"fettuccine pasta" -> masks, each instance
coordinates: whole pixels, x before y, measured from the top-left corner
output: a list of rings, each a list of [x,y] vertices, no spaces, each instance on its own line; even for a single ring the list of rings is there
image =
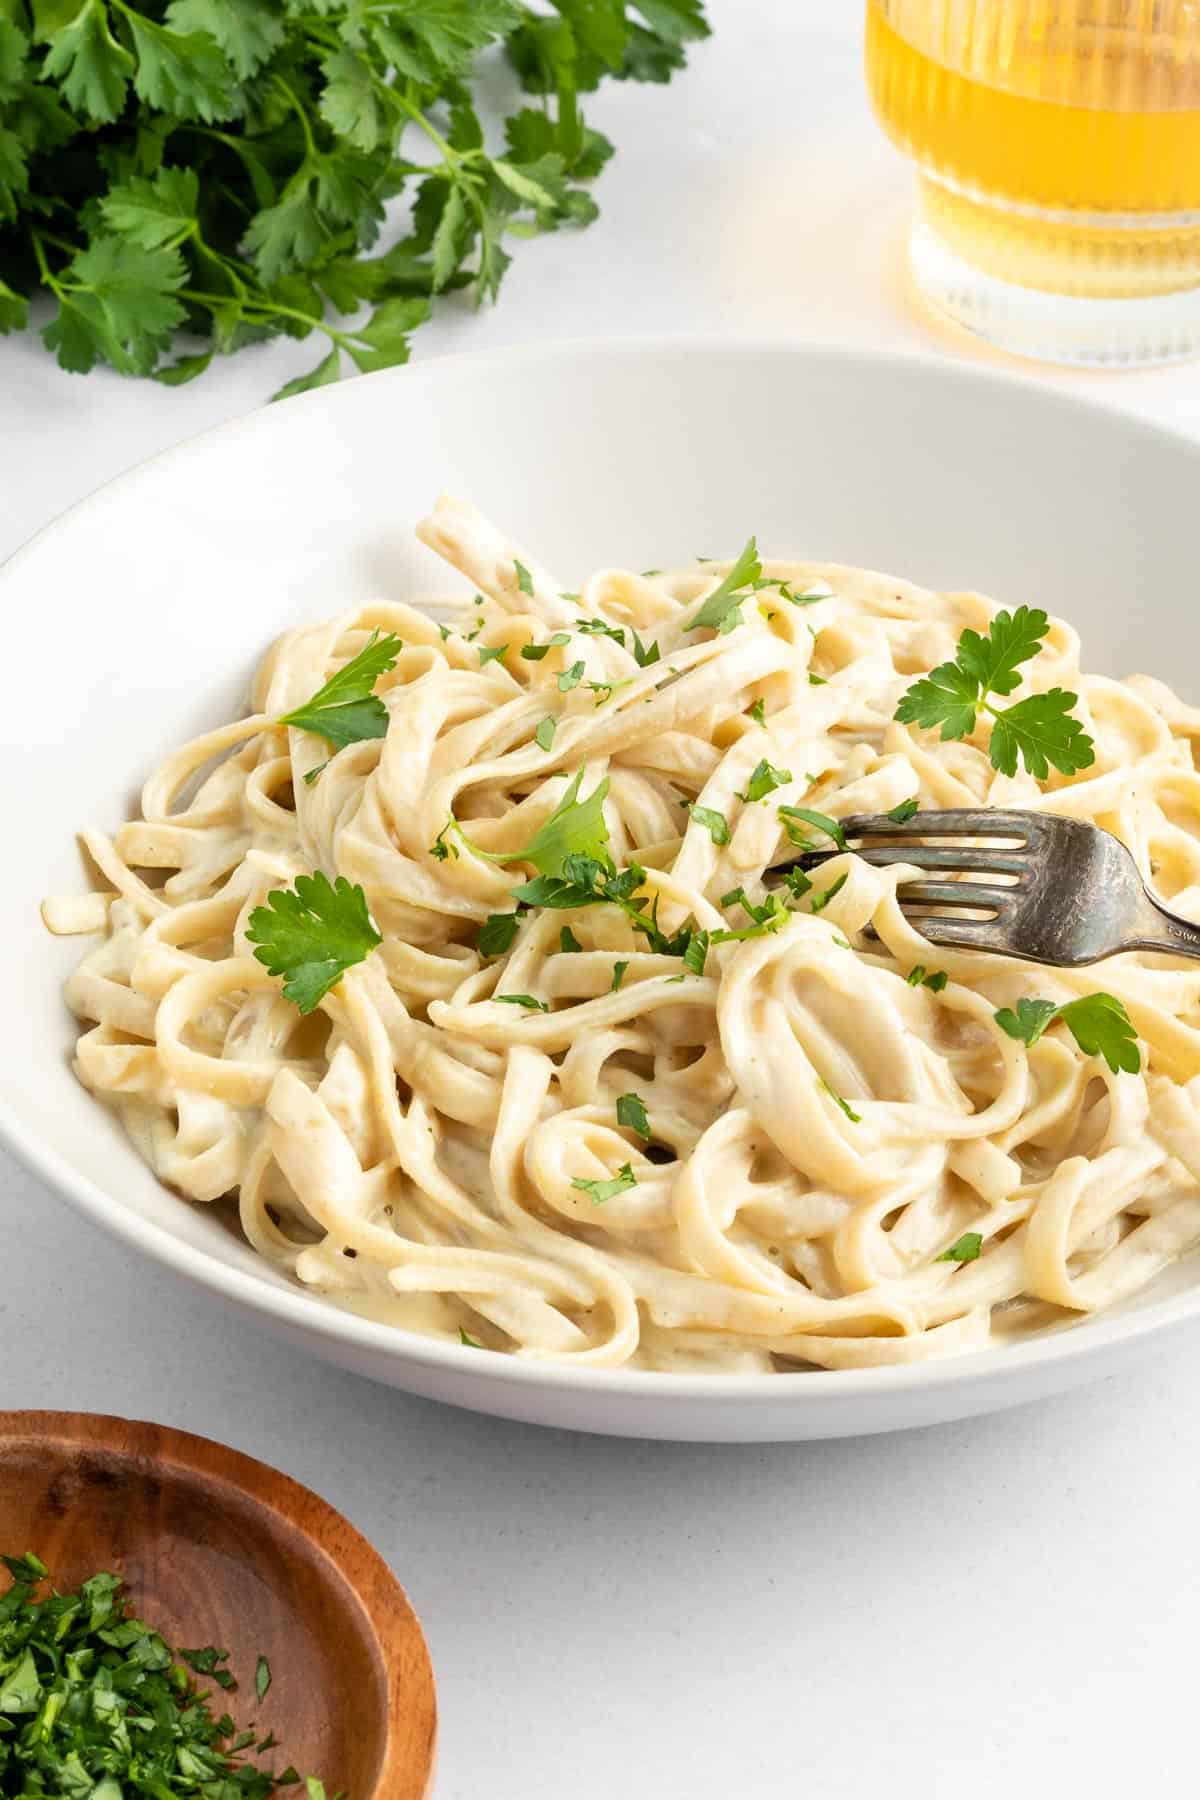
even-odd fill
[[[774,561],[727,631],[688,627],[729,564],[642,575],[603,569],[576,595],[462,502],[441,501],[419,534],[478,590],[473,602],[433,611],[382,601],[284,635],[260,666],[248,716],[176,750],[145,783],[140,817],[114,834],[83,833],[102,891],[45,905],[50,929],[99,933],[66,985],[67,1003],[84,1023],[75,1066],[165,1183],[192,1202],[235,1201],[245,1238],[266,1261],[312,1291],[407,1330],[579,1366],[744,1371],[843,1369],[939,1357],[1114,1304],[1200,1239],[1200,965],[1134,954],[1071,973],[931,945],[897,903],[905,872],[835,853],[784,917],[752,924],[789,845],[780,805],[841,817],[900,805],[1040,808],[1095,822],[1122,838],[1173,909],[1200,921],[1200,716],[1156,680],[1082,675],[1076,632],[1057,620],[1026,672],[1028,689],[1071,688],[1097,757],[1074,778],[998,775],[987,753],[987,721],[958,743],[894,720],[899,696],[996,610],[976,593],[938,593],[846,567]],[[618,905],[523,906],[501,953],[484,955],[476,939],[535,871],[515,858],[572,790],[585,799],[606,779],[603,814],[614,869],[640,864],[661,933],[710,934],[704,957],[664,953]],[[316,870],[360,886],[381,941],[304,1016],[254,954],[248,922],[270,893]],[[1058,1027],[1030,1046],[997,1027],[996,1013],[1028,995],[1063,1002],[1101,987],[1124,1003],[1139,1035],[1141,1071],[1115,1073]],[[370,641],[393,632],[404,646],[377,687],[387,732],[340,748],[280,722]],[[777,785],[755,799],[750,778],[764,762]],[[945,1260],[969,1232],[979,1254]]]

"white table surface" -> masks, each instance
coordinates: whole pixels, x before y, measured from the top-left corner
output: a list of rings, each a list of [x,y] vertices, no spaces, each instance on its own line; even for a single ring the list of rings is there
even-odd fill
[[[972,1800],[1181,1795],[1194,1785],[1197,1652],[1191,1613],[1200,1567],[1195,1495],[1200,1467],[1200,1334],[1178,1334],[1137,1370],[1066,1398],[960,1425],[856,1442],[760,1449],[636,1444],[541,1432],[433,1407],[302,1359],[109,1242],[0,1155],[0,1406],[88,1408],[159,1420],[230,1441],[318,1488],[370,1536],[398,1571],[426,1625],[439,1682],[442,1725],[439,1800],[765,1800],[794,1795]],[[876,133],[864,99],[857,0],[709,0],[717,35],[669,91],[610,87],[593,110],[621,148],[600,186],[603,219],[583,236],[522,245],[497,311],[457,310],[419,338],[419,356],[551,335],[711,329],[941,349],[948,356],[988,355],[911,310],[902,270],[909,173]],[[91,488],[176,440],[247,410],[315,358],[311,346],[286,343],[240,356],[185,390],[60,372],[32,339],[0,340],[0,557]],[[1200,435],[1200,367],[1127,375],[1045,375]]]

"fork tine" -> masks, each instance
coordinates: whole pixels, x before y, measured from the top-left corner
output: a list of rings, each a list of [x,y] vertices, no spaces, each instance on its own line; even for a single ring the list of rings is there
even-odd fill
[[[862,847],[854,853],[877,868],[906,864],[934,871],[971,871],[992,874],[1026,874],[1030,867],[1027,852],[962,848],[938,849],[920,843],[906,846]],[[796,858],[796,865],[804,869],[816,868],[829,859],[830,851],[813,851]]]
[[[1035,822],[1026,814],[1000,809],[938,809],[916,814],[913,818],[898,823],[885,815],[853,815],[840,821],[847,837],[879,836],[884,837],[972,837],[1017,839],[1025,845],[1034,839]]]
[[[928,905],[999,911],[1005,903],[1014,899],[1017,889],[972,882],[916,882],[899,887],[897,898],[902,910],[915,905]]]

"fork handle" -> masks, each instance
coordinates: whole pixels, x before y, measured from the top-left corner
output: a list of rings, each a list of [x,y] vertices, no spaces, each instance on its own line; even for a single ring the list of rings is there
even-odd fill
[[[1147,894],[1141,921],[1144,931],[1122,943],[1122,950],[1156,952],[1200,959],[1200,926],[1184,919]]]

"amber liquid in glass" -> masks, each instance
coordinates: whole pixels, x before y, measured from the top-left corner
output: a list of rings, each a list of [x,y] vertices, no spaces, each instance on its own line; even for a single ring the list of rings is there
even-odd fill
[[[1136,299],[1200,290],[1200,0],[867,0],[867,69],[872,98],[881,123],[922,172],[921,223],[941,253],[1003,283],[1073,298]]]

